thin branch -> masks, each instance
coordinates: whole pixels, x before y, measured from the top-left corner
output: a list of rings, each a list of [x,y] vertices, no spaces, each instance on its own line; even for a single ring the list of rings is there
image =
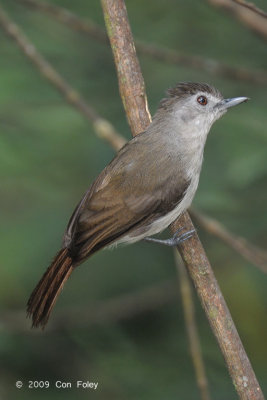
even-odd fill
[[[176,65],[181,65],[198,70],[202,70],[209,74],[220,76],[228,79],[245,81],[257,84],[267,84],[267,75],[265,71],[259,70],[252,70],[242,67],[234,67],[217,60],[189,54],[187,54],[170,49],[162,48],[152,44],[144,43],[138,41],[136,46],[139,53],[148,56],[150,56],[157,60]]]
[[[248,28],[265,40],[267,40],[267,29],[266,18],[246,8],[242,7],[238,4],[233,1],[225,0],[207,0],[212,6],[220,7],[224,9],[232,14]]]
[[[260,387],[237,331],[213,272],[208,259],[198,237],[197,232],[190,240],[190,244],[186,241],[180,244],[180,253],[193,281],[202,304],[208,318],[209,322],[223,354],[231,377],[240,399],[253,400],[263,400],[264,398]],[[186,227],[186,231],[194,229],[194,227],[187,212],[179,218],[179,222],[172,223],[172,231],[174,232],[182,226]]]
[[[265,71],[256,70],[252,70],[242,67],[234,67],[213,59],[209,59],[198,56],[186,54],[170,49],[162,48],[150,43],[145,43],[139,40],[136,40],[136,48],[138,53],[148,56],[160,61],[176,65],[183,65],[187,67],[204,70],[209,74],[217,75],[236,80],[236,79],[257,84],[267,84],[267,75]],[[96,40],[104,44],[109,44],[108,36],[102,27],[88,19],[85,20],[66,9],[49,3],[38,0],[14,0],[19,3],[23,4],[35,10],[45,13],[60,22],[64,24],[70,28],[90,36]]]
[[[267,18],[267,13],[256,6],[253,3],[242,0],[231,0],[234,2],[262,16],[265,18]]]
[[[140,65],[138,61],[130,27],[128,23],[126,8],[124,2],[120,0],[117,3],[109,0],[101,0],[106,27],[113,53],[118,76],[119,87],[121,96],[133,137],[145,130],[151,122],[151,116],[148,109],[144,80],[142,76]]]
[[[97,112],[93,109],[77,91],[71,87],[42,55],[38,51],[16,24],[9,18],[0,5],[0,24],[2,28],[16,43],[28,59],[36,66],[39,71],[49,82],[53,84],[66,100],[70,104],[76,108],[79,112],[83,114],[85,118],[91,122],[96,133],[99,137],[107,141],[111,146],[117,150],[123,146],[126,142],[126,141],[115,129],[110,122],[100,117]]]
[[[60,22],[72,29],[89,35],[96,40],[105,44],[109,44],[109,40],[107,35],[104,29],[99,25],[88,19],[84,20],[80,17],[65,8],[53,4],[46,1],[32,0],[15,0],[16,2],[24,5],[38,11],[45,13]]]
[[[230,247],[232,248],[244,258],[256,266],[265,273],[267,273],[267,252],[251,244],[249,241],[242,237],[235,235],[228,230],[219,222],[215,219],[209,217],[200,212],[195,209],[190,208],[190,213],[200,226],[204,228],[206,231],[222,240],[224,242]]]
[[[51,332],[62,330],[71,330],[78,327],[87,328],[96,324],[103,324],[125,320],[129,320],[141,314],[150,312],[172,302],[177,299],[178,295],[177,290],[177,284],[169,280],[154,285],[134,293],[123,295],[83,307],[69,307],[61,309],[51,320],[46,332]],[[12,332],[24,332],[34,334],[42,333],[41,331],[33,330],[29,330],[29,321],[25,319],[25,311],[9,311],[5,313],[1,313],[1,317],[0,330]]]
[[[185,323],[188,336],[189,340],[190,350],[194,368],[195,369],[196,379],[200,394],[202,400],[210,400],[210,396],[203,358],[202,355],[201,348],[195,317],[195,313],[192,290],[190,281],[187,272],[176,248],[174,251],[175,258],[175,262],[177,269],[179,277],[180,287],[183,306],[184,311]]]
[[[241,399],[262,400],[263,396],[253,370],[244,349],[212,270],[204,250],[196,233],[191,239],[182,243],[179,249],[183,260],[187,267],[193,280],[205,311],[222,351],[235,387]],[[131,126],[134,136],[149,125],[150,117],[148,112],[144,90],[144,84],[136,54],[125,5],[123,0],[101,0],[106,26],[111,43],[118,74],[123,101],[129,122],[138,117],[143,118],[137,126],[135,120]],[[188,213],[184,213],[172,226],[173,232],[182,226],[188,231],[194,228]],[[144,91],[136,92],[136,85]],[[143,110],[134,110],[135,107],[143,107]],[[136,102],[136,94],[139,99],[144,101]]]

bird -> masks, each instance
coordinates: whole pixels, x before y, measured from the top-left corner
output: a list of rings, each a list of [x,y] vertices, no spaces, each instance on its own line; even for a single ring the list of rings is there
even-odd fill
[[[45,327],[58,297],[64,285],[74,270],[89,257],[101,249],[122,243],[129,244],[142,240],[174,246],[191,237],[195,231],[184,232],[177,231],[172,238],[162,240],[152,237],[165,229],[184,212],[188,209],[197,190],[203,158],[204,146],[211,126],[231,107],[247,101],[247,97],[224,98],[216,88],[206,83],[182,82],[167,91],[167,97],[162,99],[151,123],[146,130],[136,136],[123,146],[109,164],[105,167],[86,192],[72,214],[64,234],[61,248],[33,291],[27,303],[27,314],[32,320],[32,327]]]

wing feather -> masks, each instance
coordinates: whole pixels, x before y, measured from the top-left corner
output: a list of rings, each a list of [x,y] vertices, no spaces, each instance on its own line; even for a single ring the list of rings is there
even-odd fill
[[[132,232],[135,228],[145,227],[157,218],[172,210],[181,198],[189,183],[182,179],[182,172],[177,164],[177,172],[175,176],[170,176],[169,170],[173,162],[171,155],[164,157],[164,163],[159,162],[161,154],[143,151],[143,147],[146,136],[142,134],[128,143],[102,172],[86,193],[72,215],[64,237],[64,245],[69,247],[76,259],[77,263],[81,262],[84,258],[101,248],[116,241],[127,233]]]

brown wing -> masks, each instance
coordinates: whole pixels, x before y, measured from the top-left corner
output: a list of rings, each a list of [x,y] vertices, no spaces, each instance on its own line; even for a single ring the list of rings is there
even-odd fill
[[[144,141],[136,138],[124,147],[113,160],[102,172],[88,191],[74,212],[69,223],[64,239],[64,245],[70,248],[77,264],[90,254],[114,242],[124,235],[138,228],[147,226],[155,219],[172,210],[180,199],[189,184],[181,179],[181,172],[177,166],[175,177],[169,175],[170,166],[173,162],[172,158],[167,156],[160,162],[161,152],[144,152]]]

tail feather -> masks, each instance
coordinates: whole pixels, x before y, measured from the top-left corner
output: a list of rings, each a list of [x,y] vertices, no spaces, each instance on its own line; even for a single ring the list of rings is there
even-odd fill
[[[73,261],[67,248],[66,248],[59,251],[52,263],[43,276],[32,293],[27,304],[27,313],[32,319],[32,326],[35,327],[41,326],[44,328],[48,320],[53,307],[65,283],[73,271]]]

